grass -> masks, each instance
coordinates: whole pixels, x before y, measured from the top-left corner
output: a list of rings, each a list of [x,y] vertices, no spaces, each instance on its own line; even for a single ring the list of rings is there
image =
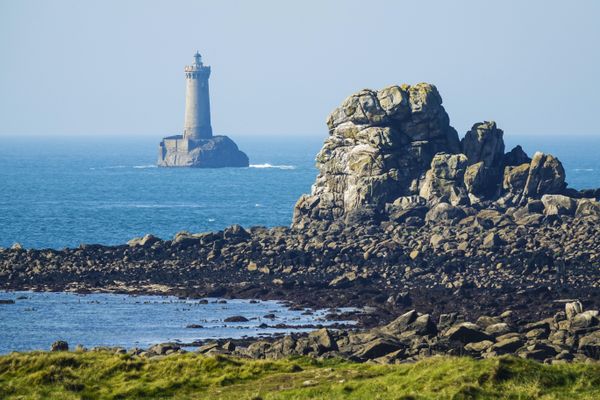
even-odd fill
[[[270,399],[552,399],[600,399],[600,364],[564,364],[551,366],[515,358],[499,358],[479,361],[467,358],[434,357],[414,364],[384,366],[335,360],[319,361],[307,358],[294,358],[272,361],[245,360],[221,356],[211,357],[192,354],[177,355],[148,359],[102,352],[69,352],[59,353],[34,352],[30,353],[15,353],[0,357],[0,399],[135,399],[144,398],[265,400]]]

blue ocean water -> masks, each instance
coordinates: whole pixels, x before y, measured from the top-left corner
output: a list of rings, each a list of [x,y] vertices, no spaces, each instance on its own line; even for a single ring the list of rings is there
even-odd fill
[[[314,158],[325,138],[314,135],[303,137],[250,137],[233,135],[233,139],[249,155],[252,167],[239,169],[164,169],[155,167],[159,137],[3,137],[0,155],[0,246],[8,247],[17,241],[26,247],[46,247],[59,248],[87,243],[119,244],[148,232],[167,239],[182,230],[197,232],[221,229],[232,224],[273,226],[290,224],[293,206],[300,195],[309,192],[317,172],[314,166]],[[600,137],[557,137],[506,135],[507,150],[519,142],[530,155],[539,150],[557,155],[564,164],[570,186],[577,188],[600,187]]]
[[[197,169],[168,169],[155,167],[159,138],[16,138],[5,138],[0,156],[0,246],[6,247],[17,241],[27,247],[46,247],[59,248],[87,243],[120,244],[136,236],[151,233],[163,238],[169,238],[182,229],[194,232],[218,230],[235,223],[245,226],[259,225],[272,226],[290,224],[294,203],[303,192],[309,191],[316,175],[314,156],[322,144],[322,138],[234,138],[251,159],[251,168]]]
[[[65,340],[73,347],[78,344],[88,347],[99,346],[113,346],[146,348],[153,344],[168,342],[190,343],[198,340],[228,338],[254,337],[267,334],[294,332],[312,330],[305,328],[263,328],[260,324],[298,326],[317,323],[326,326],[334,323],[324,318],[330,310],[316,310],[310,315],[298,310],[291,310],[280,302],[270,301],[227,300],[211,299],[205,304],[198,300],[183,300],[170,296],[136,296],[112,294],[37,293],[29,292],[0,292],[0,299],[15,299],[15,304],[0,304],[0,354],[12,351],[47,350],[55,340]],[[241,315],[246,317],[248,322],[223,322],[226,318]],[[200,324],[203,328],[185,328],[191,324]],[[268,314],[274,314],[275,318],[264,318]],[[341,321],[350,324],[356,323],[352,321]],[[339,309],[343,312],[352,309]]]

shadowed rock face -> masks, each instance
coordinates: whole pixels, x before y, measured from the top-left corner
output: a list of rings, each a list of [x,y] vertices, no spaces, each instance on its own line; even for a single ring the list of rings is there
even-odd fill
[[[496,201],[502,207],[526,204],[530,198],[539,199],[546,194],[562,194],[566,189],[564,170],[558,158],[537,152],[531,160],[519,145],[506,154],[502,131],[493,121],[476,123],[459,142],[457,131],[449,125],[449,118],[442,105],[442,100],[435,86],[425,83],[415,85],[391,86],[378,91],[365,89],[349,97],[328,116],[327,123],[330,133],[316,159],[316,163],[319,173],[309,195],[303,195],[296,204],[292,227],[302,228],[314,221],[329,221],[340,220],[354,223],[366,220],[386,219],[399,208],[403,209],[424,205],[414,197],[421,197],[429,207],[443,202],[458,206],[469,206]]]
[[[468,131],[461,142],[462,151],[466,157],[470,166],[466,173],[464,182],[466,186],[467,191],[478,198],[483,197],[485,198],[492,197],[498,194],[498,190],[502,182],[501,177],[503,172],[504,152],[503,131],[496,127],[496,122],[491,122],[475,123],[470,131]]]

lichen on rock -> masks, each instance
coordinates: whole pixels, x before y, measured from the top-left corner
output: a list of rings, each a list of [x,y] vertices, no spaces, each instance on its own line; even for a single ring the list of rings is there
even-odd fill
[[[565,194],[566,188],[564,168],[557,158],[548,154],[536,153],[531,160],[519,145],[506,154],[502,131],[494,121],[477,122],[460,141],[456,131],[450,124],[439,93],[435,85],[420,83],[415,85],[393,85],[380,90],[364,89],[348,97],[327,118],[329,135],[315,161],[319,172],[310,194],[301,196],[295,207],[292,227],[302,228],[313,222],[344,221],[360,222],[365,219],[407,219],[406,207],[398,207],[397,200],[420,196],[429,208],[441,203],[448,203],[454,206],[470,206],[497,202],[497,206],[504,207],[526,205],[529,199],[539,199],[546,194]]]
[[[422,83],[415,85],[390,86],[379,91],[363,90],[349,97],[328,116],[327,123],[330,133],[317,157],[319,173],[310,195],[303,196],[296,205],[294,216],[294,225],[302,225],[304,220],[318,219],[331,220],[343,217],[358,209],[374,210],[377,214],[398,197],[419,194],[419,182],[424,178],[423,173],[428,169],[435,154],[439,152],[459,153],[460,145],[457,132],[449,124],[449,118],[442,105],[442,99],[434,85]]]

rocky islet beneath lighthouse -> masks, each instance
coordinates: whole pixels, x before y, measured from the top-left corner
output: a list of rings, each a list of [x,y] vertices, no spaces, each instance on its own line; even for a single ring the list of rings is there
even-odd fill
[[[163,167],[185,167],[208,168],[235,167],[249,167],[249,160],[246,154],[239,150],[235,142],[228,137],[223,135],[213,136],[211,123],[210,112],[209,86],[208,82],[211,71],[210,66],[205,66],[202,61],[201,55],[197,52],[194,57],[193,65],[185,67],[186,91],[185,121],[183,135],[166,136],[159,145],[158,166]]]

